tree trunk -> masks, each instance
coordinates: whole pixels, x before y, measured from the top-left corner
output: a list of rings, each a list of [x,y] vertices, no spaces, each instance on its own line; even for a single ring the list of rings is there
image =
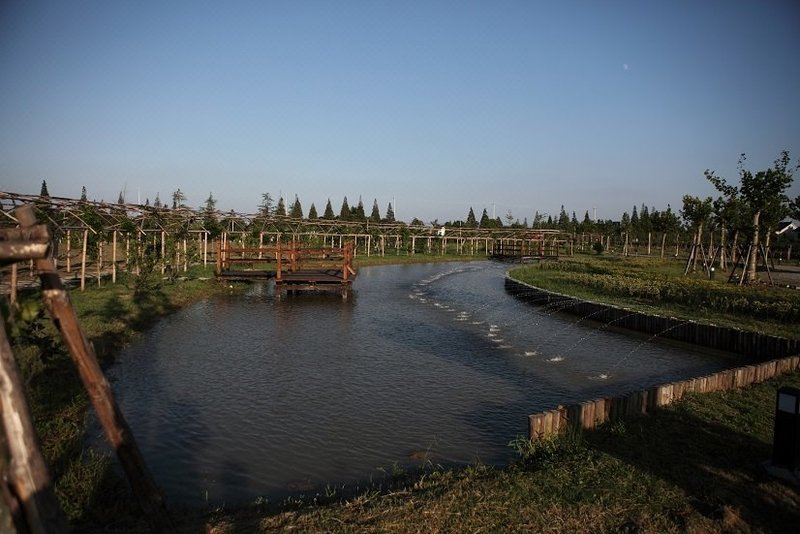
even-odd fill
[[[757,279],[757,260],[759,252],[759,237],[760,229],[759,225],[760,217],[760,211],[756,211],[753,216],[753,231],[752,252],[748,260],[746,275],[745,280],[748,283],[754,283]]]
[[[703,224],[699,225],[696,233],[692,253],[691,251],[692,268],[692,272],[696,272],[697,260],[698,257],[697,250],[701,245],[702,241],[702,236]]]
[[[661,246],[661,251],[660,256],[663,260],[665,253],[665,243],[667,235],[668,234],[664,231],[662,235]]]

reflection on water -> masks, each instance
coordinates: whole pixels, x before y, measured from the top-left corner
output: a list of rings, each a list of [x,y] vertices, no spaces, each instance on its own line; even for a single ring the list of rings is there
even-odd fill
[[[299,490],[367,480],[394,464],[432,463],[506,462],[511,454],[506,444],[518,434],[526,434],[527,413],[719,369],[727,365],[723,357],[613,331],[614,327],[559,313],[554,307],[536,307],[519,302],[503,290],[504,266],[486,262],[454,264],[428,264],[361,268],[349,302],[332,295],[275,296],[271,285],[253,285],[245,295],[230,295],[201,302],[162,321],[125,352],[110,372],[113,386],[147,462],[171,502],[232,504],[264,496],[274,499]]]

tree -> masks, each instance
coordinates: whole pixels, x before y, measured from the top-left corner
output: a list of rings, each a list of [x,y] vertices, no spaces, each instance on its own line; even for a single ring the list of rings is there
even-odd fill
[[[160,208],[162,207],[162,203],[160,200],[159,193],[157,193],[153,206],[156,208]]]
[[[309,209],[308,215],[308,219],[310,220],[314,220],[318,219],[318,214],[314,203],[312,203]]]
[[[42,180],[40,195],[42,197],[50,197],[47,185],[45,180]]]
[[[765,222],[770,223],[786,215],[789,209],[789,200],[786,192],[793,181],[793,174],[799,167],[790,167],[790,154],[785,149],[768,169],[754,173],[745,168],[746,154],[741,154],[737,167],[739,175],[739,186],[729,185],[725,179],[716,175],[714,171],[708,169],[703,174],[726,198],[739,198],[746,213],[751,219],[751,245],[744,280],[750,283],[757,280],[758,256],[760,252],[760,236],[762,229],[762,215],[765,215]]]
[[[179,189],[174,192],[172,196],[173,202],[172,208],[175,209],[181,208],[185,206],[185,202],[187,199],[184,193]]]
[[[278,203],[275,211],[275,215],[280,216],[286,216],[286,208],[284,200],[282,196],[278,199]]]
[[[388,205],[386,213],[386,222],[388,223],[392,223],[396,222],[395,219],[395,215],[393,207],[391,201]]]
[[[330,220],[331,220],[335,219],[335,215],[332,209],[330,198],[328,198],[327,202],[326,207],[323,214],[323,219]]]
[[[270,217],[273,211],[274,199],[270,193],[267,192],[262,194],[262,202],[258,207],[260,216],[266,218]]]
[[[359,196],[359,200],[357,206],[351,209],[352,219],[353,220],[362,222],[366,221],[366,217],[363,202],[361,196]]]
[[[623,247],[622,254],[626,256],[628,255],[629,235],[631,228],[630,216],[627,211],[622,214],[620,225],[620,230],[624,236],[624,242]]]
[[[87,202],[88,200],[87,195],[87,191],[85,186],[82,186],[81,194],[80,199],[81,202]]]
[[[594,224],[589,215],[588,210],[586,210],[583,220],[580,224],[580,228],[581,232],[586,233],[592,233],[594,230]]]
[[[348,204],[347,197],[345,196],[340,210],[339,219],[343,221],[349,221],[351,217],[351,211]]]
[[[299,199],[297,195],[295,195],[295,200],[291,208],[289,213],[290,217],[298,219],[303,219],[303,211]]]
[[[570,220],[568,215],[563,205],[562,204],[558,220],[558,225],[559,229],[566,232],[570,231]]]
[[[478,224],[472,207],[470,207],[469,210],[466,220],[465,226],[469,228],[474,228],[478,226]]]
[[[507,223],[508,227],[512,225],[514,221],[514,217],[511,210],[509,209],[506,214],[505,216]]]
[[[480,228],[486,228],[491,226],[489,217],[486,208],[484,208],[482,214],[479,224]]]
[[[124,204],[125,202],[125,195],[124,191],[120,191],[117,202],[117,204]]]
[[[378,223],[381,221],[380,211],[378,206],[377,199],[374,199],[372,210],[371,214],[369,219],[371,222]]]
[[[692,271],[696,270],[697,259],[698,257],[697,248],[702,246],[702,237],[704,226],[708,223],[712,210],[713,205],[711,196],[704,199],[689,195],[684,195],[683,200],[683,208],[680,213],[683,218],[693,230],[693,244],[689,259],[692,264]]]
[[[205,202],[205,206],[203,210],[203,226],[209,233],[209,238],[215,238],[221,234],[222,228],[217,216],[216,209],[217,200],[213,196],[211,192]]]

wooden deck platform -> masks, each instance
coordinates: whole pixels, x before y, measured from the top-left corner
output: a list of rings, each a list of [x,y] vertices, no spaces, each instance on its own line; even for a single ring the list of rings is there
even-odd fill
[[[353,264],[353,243],[346,243],[342,248],[304,248],[293,242],[272,247],[244,248],[234,248],[221,245],[218,252],[217,277],[222,280],[239,281],[264,280],[274,280],[278,289],[289,292],[314,291],[341,292],[343,297],[347,296],[356,274]],[[274,264],[274,269],[260,269],[255,267],[267,263]],[[240,268],[234,271],[230,268],[235,265]]]

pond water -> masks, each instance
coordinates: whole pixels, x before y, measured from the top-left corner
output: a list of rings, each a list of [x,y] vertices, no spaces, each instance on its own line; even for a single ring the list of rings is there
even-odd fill
[[[245,503],[262,496],[274,500],[299,492],[360,483],[381,477],[395,465],[408,466],[424,462],[447,465],[477,462],[504,463],[514,456],[506,444],[517,435],[526,435],[528,413],[713,371],[732,365],[728,356],[625,332],[547,308],[521,303],[503,290],[506,265],[484,262],[369,267],[360,269],[350,301],[335,295],[276,295],[272,284],[254,284],[245,291],[200,302],[159,322],[121,355],[108,373],[114,390],[147,463],[170,503]]]

